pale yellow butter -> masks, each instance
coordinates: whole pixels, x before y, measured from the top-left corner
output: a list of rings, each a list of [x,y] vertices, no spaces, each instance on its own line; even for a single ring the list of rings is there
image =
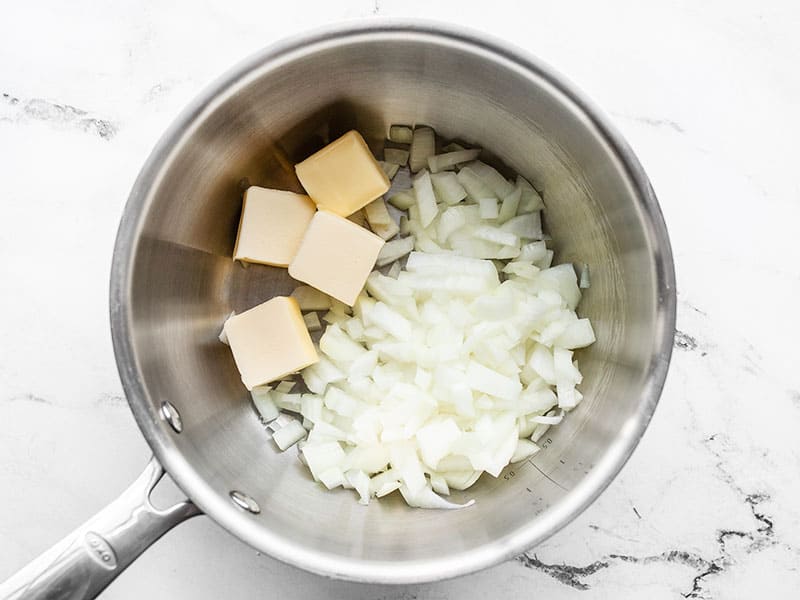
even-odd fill
[[[224,324],[223,331],[226,336],[244,385],[249,389],[280,379],[316,362],[318,357],[300,311],[299,305],[294,298],[279,296],[244,312],[230,317]]]
[[[390,186],[389,180],[372,154],[361,135],[353,130],[323,148],[295,166],[297,176],[306,191],[319,208],[347,217],[386,192]]]
[[[348,305],[353,305],[374,266],[379,253],[385,241],[371,232],[347,219],[326,211],[318,211],[313,217],[294,259],[289,266],[289,274],[294,278],[318,289]]]
[[[291,262],[298,248],[306,229],[316,210],[315,205],[308,196],[285,191],[252,186],[245,191],[241,218],[234,253],[234,260],[286,267]]]

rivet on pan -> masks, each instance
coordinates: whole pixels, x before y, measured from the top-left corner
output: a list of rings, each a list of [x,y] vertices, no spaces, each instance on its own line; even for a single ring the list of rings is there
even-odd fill
[[[182,423],[180,415],[174,405],[167,401],[162,403],[160,411],[162,417],[172,428],[177,433],[182,433]]]
[[[229,493],[229,495],[234,504],[242,509],[255,514],[260,514],[260,508],[256,501],[248,495],[242,492],[234,490]]]

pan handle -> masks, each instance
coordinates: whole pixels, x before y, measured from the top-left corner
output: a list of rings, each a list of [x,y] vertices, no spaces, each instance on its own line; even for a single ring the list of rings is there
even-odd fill
[[[150,494],[165,472],[154,456],[141,475],[114,501],[85,523],[0,585],[0,598],[4,600],[82,600],[94,598],[103,590],[146,549],[168,531],[188,518],[202,513],[189,499],[164,510],[155,509],[150,500]]]

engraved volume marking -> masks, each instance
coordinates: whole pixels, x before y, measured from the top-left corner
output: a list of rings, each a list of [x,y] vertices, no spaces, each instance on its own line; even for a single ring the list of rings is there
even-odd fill
[[[84,536],[85,545],[91,557],[102,566],[107,569],[112,570],[116,569],[117,565],[117,560],[114,551],[110,545],[103,537],[96,533],[90,531]]]

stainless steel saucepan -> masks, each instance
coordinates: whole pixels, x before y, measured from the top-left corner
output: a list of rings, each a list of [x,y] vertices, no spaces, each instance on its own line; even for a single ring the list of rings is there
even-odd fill
[[[666,374],[673,341],[676,299],[671,249],[658,203],[638,159],[605,117],[574,87],[536,59],[482,35],[433,23],[376,20],[322,30],[275,45],[239,64],[201,94],[175,121],[151,154],[134,185],[119,228],[110,283],[111,326],[118,367],[131,409],[155,455],[142,476],[111,505],[0,587],[0,598],[93,598],[141,552],[176,524],[201,512],[261,552],[316,573],[363,582],[412,583],[458,576],[503,561],[545,540],[586,508],[607,486],[631,454],[653,414]],[[300,190],[291,166],[339,134],[353,128],[378,145],[392,123],[432,125],[442,136],[480,144],[494,161],[524,175],[545,192],[547,226],[554,240],[557,260],[588,262],[593,281],[579,309],[595,326],[598,342],[580,356],[585,401],[543,440],[544,450],[527,462],[508,468],[497,480],[487,476],[453,500],[476,499],[475,506],[454,512],[410,509],[391,496],[363,507],[349,491],[326,492],[313,482],[293,451],[278,454],[255,413],[227,348],[216,340],[221,324],[231,310],[241,311],[294,288],[284,269],[254,266],[246,270],[231,261],[243,187],[249,184]],[[189,499],[167,510],[152,507],[148,493],[166,470]]]

